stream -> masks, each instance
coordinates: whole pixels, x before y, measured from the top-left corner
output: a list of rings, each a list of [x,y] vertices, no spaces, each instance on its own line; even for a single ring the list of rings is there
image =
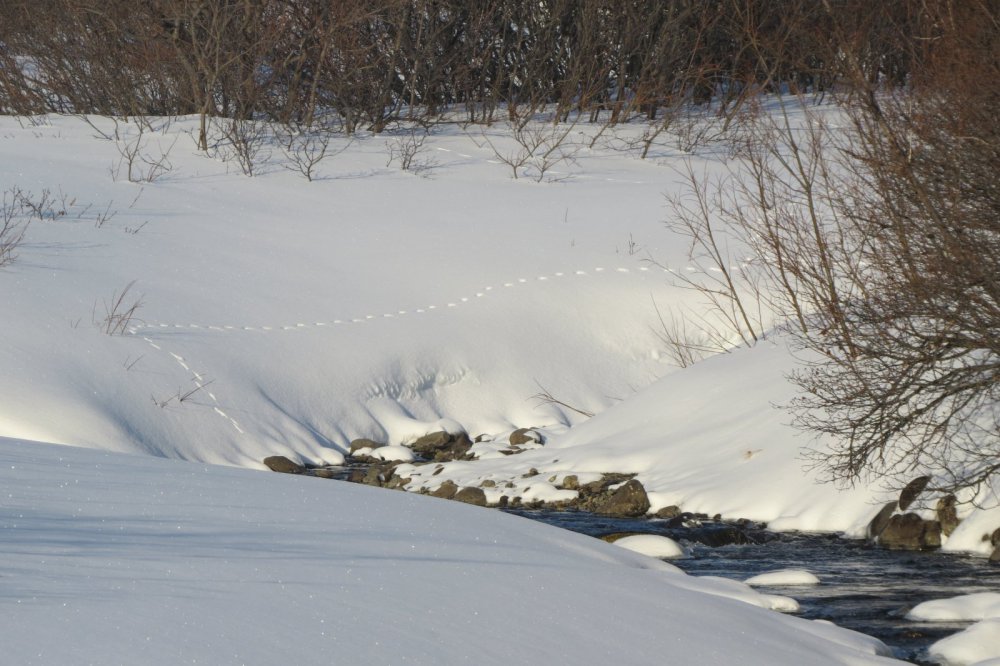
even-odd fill
[[[820,578],[820,586],[762,587],[756,589],[797,599],[801,607],[799,617],[828,620],[840,626],[877,637],[893,649],[896,658],[921,664],[925,649],[939,639],[965,628],[967,623],[931,623],[908,621],[904,616],[909,609],[922,601],[984,591],[1000,591],[1000,567],[978,558],[935,552],[887,551],[862,542],[825,534],[776,533],[752,526],[738,528],[748,543],[710,547],[718,530],[733,530],[733,525],[708,521],[697,527],[669,527],[667,520],[612,518],[581,512],[513,509],[510,513],[592,536],[599,536],[617,532],[651,533],[667,536],[687,547],[692,557],[670,561],[685,571],[696,576],[710,575],[743,580],[760,573],[789,568],[806,569]]]

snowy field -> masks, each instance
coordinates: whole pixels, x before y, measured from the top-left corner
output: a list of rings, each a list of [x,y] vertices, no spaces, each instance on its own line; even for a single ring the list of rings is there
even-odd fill
[[[586,537],[508,515],[448,501],[342,483],[2,439],[0,453],[3,498],[0,580],[5,664],[468,664],[676,663],[681,664],[888,664],[876,655],[880,642],[827,624],[802,620],[766,609],[778,602],[734,581],[691,578],[656,559]]]
[[[516,180],[494,150],[514,150],[503,128],[434,128],[418,156],[425,168],[418,176],[386,161],[407,132],[334,140],[312,183],[293,171],[276,144],[251,179],[234,163],[195,151],[193,118],[161,122],[139,139],[134,127],[102,118],[51,117],[32,121],[0,118],[0,187],[9,206],[17,196],[38,206],[15,261],[0,270],[0,435],[6,498],[0,509],[9,543],[0,570],[7,621],[5,643],[23,663],[177,663],[312,663],[339,651],[378,663],[568,662],[597,655],[630,664],[678,654],[677,663],[727,663],[734,654],[751,663],[869,663],[872,645],[831,629],[694,592],[724,584],[692,581],[653,559],[490,512],[397,493],[221,467],[257,468],[272,454],[311,464],[341,463],[350,441],[361,436],[397,446],[441,428],[501,439],[517,427],[538,427],[546,445],[515,456],[447,464],[447,474],[413,468],[410,490],[434,487],[446,478],[463,485],[515,480],[526,498],[560,494],[549,478],[635,472],[654,505],[766,521],[774,528],[860,534],[888,496],[880,488],[819,486],[799,455],[807,440],[788,427],[789,416],[772,407],[790,399],[792,357],[780,337],[678,370],[663,345],[660,315],[698,302],[698,294],[676,287],[667,268],[686,271],[686,243],[665,229],[665,193],[679,191],[683,159],[712,174],[725,169],[724,144],[689,155],[667,134],[644,161],[625,146],[639,129],[608,133],[591,146],[592,127],[573,130],[574,160],[557,165],[538,183],[529,171]],[[949,550],[989,555],[981,536],[1000,526],[1000,510],[974,512],[943,545]],[[129,183],[120,152],[130,146],[169,169],[153,182]],[[118,336],[105,333],[134,302],[140,306]],[[128,458],[25,441],[139,454]],[[541,391],[595,417],[535,398]],[[722,595],[755,598],[742,587]]]

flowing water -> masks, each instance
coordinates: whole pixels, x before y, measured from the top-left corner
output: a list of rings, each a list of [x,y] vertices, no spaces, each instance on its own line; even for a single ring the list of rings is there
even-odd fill
[[[886,551],[858,541],[830,535],[773,533],[752,525],[738,526],[708,521],[689,528],[659,520],[609,518],[581,512],[509,510],[515,514],[595,537],[620,532],[661,534],[684,544],[693,556],[671,561],[691,575],[710,575],[742,580],[757,574],[787,568],[806,569],[821,578],[820,586],[760,587],[760,591],[794,597],[802,607],[798,615],[810,619],[825,619],[847,628],[875,636],[891,647],[897,658],[920,663],[928,645],[969,625],[962,623],[925,623],[906,620],[905,612],[922,601],[984,591],[1000,592],[1000,566],[982,559],[935,552]],[[734,536],[745,543],[709,546]]]

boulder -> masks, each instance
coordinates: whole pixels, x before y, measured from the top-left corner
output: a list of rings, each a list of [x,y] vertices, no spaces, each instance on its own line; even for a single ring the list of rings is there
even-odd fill
[[[957,499],[954,495],[948,495],[938,500],[936,507],[936,516],[938,521],[941,525],[941,531],[946,536],[950,536],[960,523],[958,518],[956,509]]]
[[[329,469],[323,468],[319,468],[312,471],[313,475],[320,478],[330,479],[334,479],[335,475],[334,471]]]
[[[566,490],[579,490],[580,486],[578,477],[575,475],[566,475],[562,480],[560,487]]]
[[[350,442],[349,447],[349,454],[353,456],[356,451],[365,448],[375,449],[385,445],[363,437]]]
[[[867,528],[866,532],[868,540],[874,540],[883,532],[895,512],[898,504],[895,500],[886,504],[870,522]]]
[[[899,510],[905,512],[911,505],[914,501],[926,487],[931,480],[929,476],[922,476],[913,480],[902,489],[899,499]]]
[[[446,461],[467,459],[468,450],[472,447],[472,442],[464,432],[454,435],[441,430],[424,436],[415,441],[410,447],[414,452],[437,461]]]
[[[445,499],[453,499],[459,490],[457,484],[450,480],[446,480],[435,490],[429,493],[432,496]]]
[[[645,515],[651,506],[645,489],[638,480],[632,479],[625,483],[608,496],[601,499],[594,503],[593,512],[603,515],[634,517]]]
[[[529,443],[544,444],[544,439],[540,433],[532,429],[526,428],[519,428],[509,435],[509,443],[514,446],[518,446]]]
[[[479,506],[485,507],[487,503],[485,494],[482,489],[474,487],[465,487],[456,492],[452,499],[457,501]]]
[[[300,474],[305,472],[306,468],[300,464],[296,463],[284,456],[271,456],[263,459],[263,464],[271,470],[279,473]]]
[[[939,548],[941,544],[941,524],[937,521],[926,521],[914,512],[892,516],[878,538],[879,545],[885,548],[895,550],[923,550]]]

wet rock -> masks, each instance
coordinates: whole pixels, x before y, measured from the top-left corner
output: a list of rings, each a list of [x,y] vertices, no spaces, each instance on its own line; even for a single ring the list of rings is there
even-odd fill
[[[541,434],[534,430],[529,428],[521,428],[514,431],[509,437],[510,445],[517,446],[531,443],[544,444],[544,439]]]
[[[698,542],[710,547],[718,547],[737,544],[738,545],[759,543],[743,530],[733,525],[725,524],[714,524],[712,525],[703,525],[693,529],[687,536],[689,540]]]
[[[870,541],[876,539],[885,529],[896,510],[898,505],[897,501],[893,501],[886,504],[870,522],[866,530],[867,537]]]
[[[664,507],[655,512],[654,517],[662,519],[672,519],[681,515],[681,508],[675,505]]]
[[[361,482],[364,484],[374,486],[381,487],[386,479],[385,478],[381,469],[377,466],[370,466],[366,472]]]
[[[593,504],[592,510],[600,515],[635,517],[644,515],[650,508],[649,500],[644,488],[639,481],[632,479],[621,486],[608,496],[601,498]]]
[[[445,499],[452,499],[457,493],[459,489],[456,483],[450,480],[446,480],[435,490],[429,493],[432,496]]]
[[[263,459],[263,464],[271,470],[275,472],[294,474],[301,474],[305,472],[306,468],[284,456],[271,456]]]
[[[452,499],[457,501],[479,506],[485,507],[487,503],[485,494],[482,489],[474,487],[465,487],[456,492]]]
[[[510,500],[507,495],[501,495],[499,499],[497,504],[498,508],[506,508],[508,505]]]
[[[1000,563],[1000,545],[994,549],[994,551],[990,556],[988,561],[995,563]]]
[[[374,449],[385,445],[363,437],[350,442],[349,447],[349,453],[352,457],[358,449],[369,448]]]
[[[323,468],[319,468],[312,471],[313,475],[320,478],[331,479],[335,478],[335,474],[333,470]]]
[[[885,548],[895,550],[926,550],[940,547],[941,527],[939,521],[926,521],[914,512],[892,516],[878,538],[879,545]]]
[[[911,505],[914,501],[926,487],[931,480],[929,476],[922,476],[913,480],[902,489],[899,499],[899,510],[905,512]]]
[[[960,523],[958,518],[956,509],[957,499],[954,495],[948,495],[938,500],[936,507],[936,516],[938,521],[941,525],[941,531],[946,536],[950,536]]]
[[[347,481],[353,483],[363,483],[366,475],[367,470],[361,469],[354,469],[348,474]]]

